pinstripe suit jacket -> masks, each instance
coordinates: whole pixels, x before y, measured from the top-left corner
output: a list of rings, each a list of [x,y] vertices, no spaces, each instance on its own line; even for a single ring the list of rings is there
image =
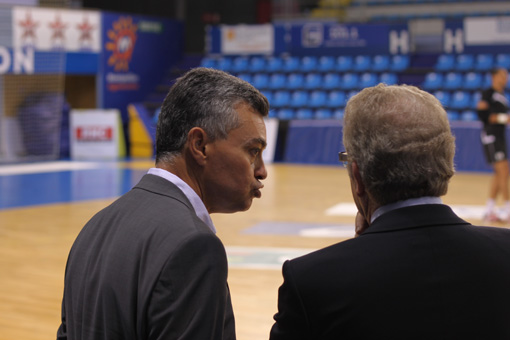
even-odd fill
[[[132,190],[98,213],[84,226],[71,249],[66,268],[64,294],[62,306],[62,323],[57,334],[58,339],[218,339],[235,339],[234,320],[227,280],[227,261],[224,246],[214,233],[197,217],[191,204],[182,192],[169,181],[154,175],[145,175]]]

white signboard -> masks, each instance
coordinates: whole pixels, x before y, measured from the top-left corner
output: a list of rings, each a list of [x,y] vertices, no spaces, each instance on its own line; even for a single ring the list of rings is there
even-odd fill
[[[224,54],[271,54],[274,50],[274,27],[270,24],[265,24],[263,25],[249,25],[221,26],[221,52]]]
[[[119,149],[120,139],[120,112],[117,110],[71,110],[70,115],[70,148],[71,158],[79,160],[90,159],[105,159],[114,160],[120,156],[120,147]]]
[[[263,153],[263,159],[266,164],[270,164],[273,163],[276,148],[278,131],[279,120],[275,118],[266,118],[264,119],[266,127],[266,134],[267,146]]]
[[[98,54],[101,50],[101,19],[100,12],[96,11],[70,10],[30,7],[14,7],[12,15],[13,35],[13,44],[15,48],[31,47],[40,51],[94,52]]]
[[[465,38],[466,45],[487,45],[510,44],[510,17],[490,17],[488,18],[467,18],[464,20]]]

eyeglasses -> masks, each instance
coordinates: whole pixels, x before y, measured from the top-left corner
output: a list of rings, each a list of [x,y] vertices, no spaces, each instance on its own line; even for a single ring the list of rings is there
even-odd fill
[[[349,159],[348,153],[344,151],[345,152],[339,152],[338,157],[339,155],[339,161],[342,163],[344,167],[348,167],[347,166]]]

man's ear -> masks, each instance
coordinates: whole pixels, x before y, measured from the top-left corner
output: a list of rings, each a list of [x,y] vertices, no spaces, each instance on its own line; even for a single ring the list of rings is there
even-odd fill
[[[364,184],[362,180],[359,168],[356,162],[354,160],[351,164],[351,171],[355,187],[355,191],[357,195],[361,197],[365,194],[365,189]]]
[[[187,142],[189,151],[191,155],[195,160],[198,164],[202,165],[205,163],[206,155],[207,134],[203,129],[198,127],[195,127],[190,130],[188,134],[188,138]]]

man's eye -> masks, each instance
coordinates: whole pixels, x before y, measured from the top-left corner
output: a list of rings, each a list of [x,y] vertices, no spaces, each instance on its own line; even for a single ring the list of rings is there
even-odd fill
[[[256,156],[260,154],[261,150],[262,149],[256,148],[255,149],[251,149],[251,151],[250,151],[252,155],[252,156]]]

